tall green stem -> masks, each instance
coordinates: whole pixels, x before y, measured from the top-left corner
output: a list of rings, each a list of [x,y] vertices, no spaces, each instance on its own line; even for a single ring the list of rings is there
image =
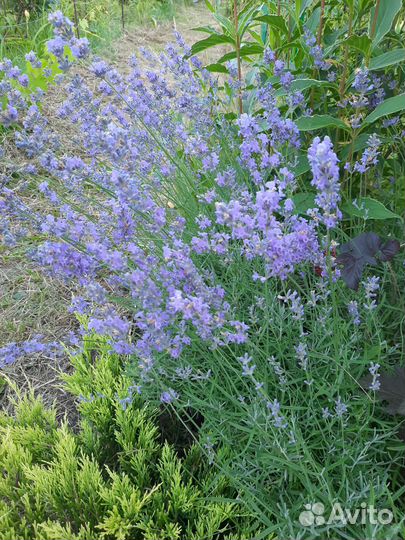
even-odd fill
[[[344,53],[343,70],[339,88],[339,93],[341,101],[344,94],[346,82],[349,51],[349,47],[346,43]],[[349,13],[348,30],[348,38],[350,38],[352,34],[353,20],[353,5],[351,5]]]
[[[242,71],[241,66],[240,45],[240,40],[238,24],[238,13],[237,0],[234,0],[234,19],[236,39],[236,51],[237,59],[238,79],[239,83],[238,96],[238,104],[239,114],[243,114],[242,90]]]
[[[73,0],[74,14],[75,23],[75,27],[77,38],[80,38],[79,25],[79,20],[77,8],[77,4],[76,0]]]
[[[325,8],[325,0],[321,0],[321,5],[320,20],[317,37],[317,43],[319,47],[321,46],[323,31],[324,22]],[[315,94],[315,90],[316,89],[312,88],[310,98],[311,109],[314,109]],[[313,78],[315,78],[315,70],[313,70]],[[289,36],[289,42],[290,40],[290,34]]]
[[[325,0],[321,0],[321,5],[320,22],[318,32],[317,41],[317,43],[320,47],[322,40],[323,28],[324,24],[325,6]]]
[[[375,35],[376,29],[376,25],[378,17],[380,4],[380,0],[377,0],[376,3],[373,20],[372,23],[370,35],[371,39],[373,39]]]

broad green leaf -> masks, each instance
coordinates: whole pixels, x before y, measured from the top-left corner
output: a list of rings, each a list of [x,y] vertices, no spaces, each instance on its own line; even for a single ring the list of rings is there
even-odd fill
[[[371,9],[375,2],[375,0],[356,0],[356,3],[358,3],[358,7],[359,13],[360,16],[365,15],[367,12],[368,18]]]
[[[313,79],[297,79],[292,82],[291,86],[291,90],[294,91],[301,91],[314,86],[319,87],[323,86],[327,86],[331,87],[335,85],[334,84],[328,81],[324,81]]]
[[[253,55],[261,54],[265,48],[257,43],[246,43],[241,47],[240,52],[240,57],[243,57]],[[232,51],[222,56],[216,63],[223,63],[236,58],[237,56],[236,51]]]
[[[291,91],[295,92],[298,91],[302,91],[309,88],[316,87],[328,86],[330,87],[335,86],[328,81],[321,81],[314,79],[295,79],[291,85]],[[280,88],[274,93],[278,96],[282,96],[290,93],[283,88]]]
[[[198,27],[195,27],[190,30],[195,31],[211,34],[215,34],[217,32],[215,28],[211,26],[202,26]]]
[[[215,8],[211,3],[209,0],[205,0],[206,7],[209,8],[207,9],[213,13],[215,13]]]
[[[373,112],[366,117],[363,124],[369,124],[374,122],[381,117],[405,110],[405,93],[389,98],[379,105],[376,108]]]
[[[233,112],[229,112],[224,114],[224,118],[230,121],[233,121],[237,119],[238,118],[237,114]]]
[[[266,40],[265,39],[263,40],[261,36],[258,32],[255,31],[250,28],[248,31],[249,35],[254,38],[254,40],[258,42],[259,43],[265,43]]]
[[[369,69],[372,70],[377,70],[393,65],[400,63],[405,61],[405,48],[398,48],[400,49],[395,49],[373,58],[370,60]]]
[[[219,34],[213,34],[205,39],[198,41],[193,44],[191,51],[191,55],[194,55],[214,46],[227,43],[235,45],[234,40],[228,36],[223,35]]]
[[[267,42],[268,32],[268,25],[264,23],[262,24],[261,25],[261,31],[260,31],[262,43],[266,43]],[[267,5],[264,5],[262,9],[263,14],[267,15],[268,13],[269,15],[269,10]]]
[[[284,17],[276,15],[261,15],[263,16],[256,17],[254,21],[258,21],[263,22],[269,25],[277,28],[287,35],[288,34],[288,30],[285,21]]]
[[[377,45],[390,30],[396,16],[400,10],[402,5],[402,0],[380,0],[371,11],[370,16],[370,20],[369,37],[372,39],[373,47]],[[374,30],[374,35],[372,35],[374,22],[375,12],[376,9],[378,9],[376,22]]]
[[[241,38],[243,37],[245,33],[249,28],[252,24],[253,20],[259,10],[255,5],[249,8],[249,4],[239,13],[239,27],[238,32]]]
[[[278,54],[279,53],[286,50],[291,49],[298,49],[303,50],[303,46],[300,40],[298,39],[295,40],[287,41],[282,46],[277,49]]]
[[[256,96],[256,88],[254,85],[257,80],[259,76],[260,71],[258,67],[254,66],[246,72],[245,77],[245,81],[247,85],[247,86],[252,88],[253,92],[250,92]],[[255,99],[256,103],[257,106],[257,99]]]
[[[301,0],[299,3],[300,4],[299,9],[299,14],[298,12],[299,17],[301,17],[306,9],[310,7],[314,0]],[[297,10],[297,5],[296,7],[296,12]],[[296,3],[298,4],[298,2]]]
[[[214,16],[214,17],[218,22],[224,30],[226,34],[234,39],[235,39],[236,35],[235,28],[231,21],[218,13],[217,12]]]
[[[364,35],[360,36],[356,35],[353,35],[348,38],[342,41],[342,44],[347,45],[351,48],[355,49],[361,52],[365,55],[368,55],[371,47],[372,42],[369,36]]]
[[[365,219],[383,220],[388,219],[403,219],[399,215],[394,213],[388,209],[380,202],[372,198],[367,197],[363,197],[351,202],[347,202],[342,205],[342,210],[350,216],[359,217]]]
[[[310,165],[307,157],[304,153],[298,156],[298,157],[296,166],[292,168],[292,170],[293,174],[297,177],[302,175],[310,170]]]
[[[332,52],[341,44],[340,38],[347,33],[347,26],[348,25],[344,24],[340,27],[332,31],[327,31],[325,30],[323,39],[324,47],[324,56],[328,58],[331,57]]]
[[[301,192],[293,195],[291,198],[294,204],[294,214],[305,214],[308,210],[316,207],[315,198],[316,194],[313,192]]]
[[[312,34],[316,35],[317,30],[319,27],[321,10],[319,6],[313,10],[311,15],[307,20],[305,24],[305,26]]]
[[[206,66],[205,67],[209,72],[218,73],[229,73],[227,68],[222,64],[217,63],[213,63]]]
[[[300,131],[309,131],[323,128],[328,127],[334,127],[341,128],[346,130],[350,130],[350,127],[341,120],[337,118],[327,115],[313,115],[315,116],[307,117],[303,116],[297,119],[296,123]]]

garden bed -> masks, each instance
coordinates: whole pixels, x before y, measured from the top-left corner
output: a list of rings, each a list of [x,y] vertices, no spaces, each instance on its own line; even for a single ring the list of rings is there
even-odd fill
[[[3,158],[0,209],[4,325],[1,330],[2,402],[0,460],[0,537],[91,539],[315,539],[398,539],[405,535],[404,438],[405,394],[404,339],[404,234],[405,200],[403,3],[399,0],[379,0],[372,7],[370,1],[309,4],[234,2],[231,10],[209,3],[190,8],[191,17],[176,21],[177,34],[163,47],[172,25],[159,28],[157,43],[150,32],[128,32],[111,53],[97,56],[61,11],[49,15],[55,33],[42,57],[29,52],[25,71],[5,59],[1,65]],[[199,18],[199,30],[186,30]]]

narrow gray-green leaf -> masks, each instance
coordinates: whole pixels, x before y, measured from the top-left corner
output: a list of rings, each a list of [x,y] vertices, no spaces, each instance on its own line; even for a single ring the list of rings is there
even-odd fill
[[[342,41],[342,44],[347,45],[351,48],[355,49],[361,52],[365,55],[367,55],[371,47],[372,41],[368,36],[364,35],[360,36],[356,35],[353,35],[348,38]]]
[[[306,154],[302,154],[298,156],[298,157],[296,166],[292,168],[292,170],[293,174],[297,177],[302,175],[310,170],[310,165],[307,157]]]
[[[305,214],[308,210],[316,207],[315,198],[316,194],[313,192],[301,192],[293,195],[291,198],[294,204],[294,214]]]

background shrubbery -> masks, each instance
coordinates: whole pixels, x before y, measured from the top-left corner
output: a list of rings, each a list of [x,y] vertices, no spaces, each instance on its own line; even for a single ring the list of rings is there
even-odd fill
[[[4,0],[0,5],[0,48],[1,56],[11,58],[20,65],[24,65],[24,55],[32,49],[42,56],[46,49],[46,41],[52,37],[52,28],[48,21],[48,15],[53,10],[60,9],[70,18],[77,23],[79,35],[87,37],[92,43],[94,50],[107,50],[111,43],[122,34],[123,26],[129,28],[134,25],[147,23],[151,25],[163,20],[170,20],[174,15],[177,8],[187,4],[189,0],[134,0],[124,1],[123,6],[121,0],[68,0]]]

